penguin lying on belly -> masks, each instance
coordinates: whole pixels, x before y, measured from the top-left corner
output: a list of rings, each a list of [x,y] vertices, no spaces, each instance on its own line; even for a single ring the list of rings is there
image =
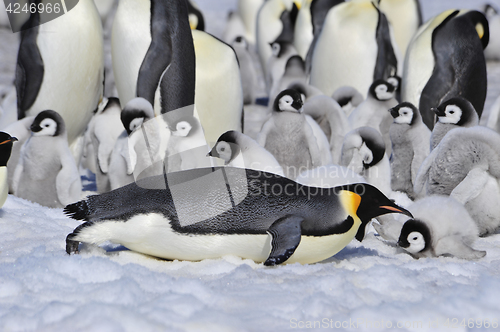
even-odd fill
[[[105,194],[90,196],[85,200],[66,206],[65,213],[73,219],[86,221],[66,237],[66,253],[78,253],[79,242],[98,244],[108,241],[121,244],[134,251],[167,259],[198,260],[233,255],[254,260],[268,266],[284,263],[314,263],[330,257],[342,249],[355,237],[362,241],[367,223],[374,217],[388,213],[400,213],[412,216],[408,211],[396,205],[373,186],[366,184],[354,184],[333,188],[320,188],[303,186],[289,179],[273,174],[254,170],[225,167],[187,170],[143,179]]]

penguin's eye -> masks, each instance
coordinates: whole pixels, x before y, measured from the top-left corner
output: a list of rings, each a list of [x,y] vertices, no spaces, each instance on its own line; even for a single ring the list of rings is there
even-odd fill
[[[448,112],[451,114],[452,114],[456,113],[453,111]]]
[[[225,149],[226,148],[222,147],[221,146],[220,151],[225,151]]]
[[[44,127],[49,127],[49,124],[45,124]]]
[[[415,236],[416,237],[413,237],[414,242],[415,241],[419,238]]]

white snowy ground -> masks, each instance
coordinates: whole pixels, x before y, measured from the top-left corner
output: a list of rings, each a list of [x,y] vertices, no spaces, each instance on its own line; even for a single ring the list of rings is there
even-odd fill
[[[481,326],[484,331],[500,330],[500,234],[478,239],[475,249],[488,251],[486,257],[478,261],[466,261],[453,258],[429,258],[417,260],[382,241],[373,233],[368,234],[362,244],[354,241],[334,257],[324,262],[310,265],[296,264],[271,268],[235,257],[197,262],[165,261],[138,254],[107,244],[104,249],[85,247],[80,255],[68,256],[65,252],[65,237],[80,223],[64,217],[61,209],[50,209],[10,196],[0,212],[0,331],[252,331],[278,331],[305,328],[357,331],[407,330],[412,331],[464,331]],[[0,85],[8,85],[13,77],[16,52],[16,38],[6,30],[0,32]],[[232,0],[197,0],[208,19],[208,30],[220,35],[224,23],[215,20],[225,17],[225,10],[235,6]],[[467,0],[422,0],[425,19],[449,7],[479,7],[483,1]],[[489,63],[489,104],[500,93],[500,64]]]

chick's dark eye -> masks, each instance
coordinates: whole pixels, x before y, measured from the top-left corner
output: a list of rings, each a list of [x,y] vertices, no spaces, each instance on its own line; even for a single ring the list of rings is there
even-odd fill
[[[454,111],[450,111],[450,114],[454,114]]]
[[[50,126],[47,124],[43,126],[48,127]]]
[[[225,148],[221,148],[221,151],[225,151]]]
[[[417,237],[413,237],[413,240],[417,240]]]

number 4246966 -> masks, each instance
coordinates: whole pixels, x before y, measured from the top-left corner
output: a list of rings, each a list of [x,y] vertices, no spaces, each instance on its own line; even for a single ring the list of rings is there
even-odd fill
[[[9,13],[19,14],[23,12],[24,13],[36,13],[34,12],[42,13],[46,12],[47,13],[60,13],[62,8],[60,3],[50,4],[52,3],[45,3],[47,4],[39,3],[38,5],[32,2],[29,6],[27,3],[21,8],[21,4],[17,3],[9,3],[6,9],[6,12]]]
[[[453,319],[447,318],[444,323],[444,327],[453,328],[465,327],[474,328],[482,328],[480,327],[487,328],[498,328],[499,324],[497,319],[494,319],[490,321],[489,320],[475,319],[464,319],[460,321],[459,320],[458,318],[451,318]]]

